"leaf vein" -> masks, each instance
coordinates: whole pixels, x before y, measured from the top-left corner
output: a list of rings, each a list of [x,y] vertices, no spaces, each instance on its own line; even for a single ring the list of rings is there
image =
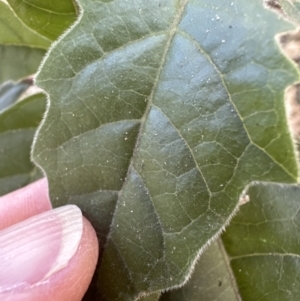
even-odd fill
[[[222,84],[228,95],[228,99],[232,105],[242,122],[242,124],[246,134],[247,134],[248,138],[254,146],[255,146],[268,156],[268,157],[278,165],[289,175],[294,179],[294,175],[293,175],[280,163],[272,157],[269,153],[265,151],[265,149],[261,147],[253,141],[246,127],[244,122],[244,118],[240,115],[240,113],[232,99],[231,94],[230,94],[226,83],[223,75],[211,57],[196,40],[187,33],[183,31],[181,31],[184,36],[185,36],[195,44],[198,49],[207,59],[216,71],[218,74],[222,83]]]

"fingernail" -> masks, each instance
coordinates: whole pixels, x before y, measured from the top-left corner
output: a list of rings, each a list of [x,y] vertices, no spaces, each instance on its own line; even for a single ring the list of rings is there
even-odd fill
[[[0,293],[15,289],[28,287],[43,281],[67,266],[69,261],[73,257],[77,250],[81,239],[83,227],[82,215],[80,210],[77,206],[71,205],[67,205],[38,215],[0,231]]]

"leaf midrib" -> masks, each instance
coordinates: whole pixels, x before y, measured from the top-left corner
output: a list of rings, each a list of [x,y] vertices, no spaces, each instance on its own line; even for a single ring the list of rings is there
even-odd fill
[[[169,52],[170,46],[175,35],[178,27],[178,25],[185,10],[188,0],[182,0],[179,6],[180,8],[175,16],[174,20],[170,27],[169,32],[169,37],[166,43],[165,50],[162,56],[161,62],[157,72],[157,75],[153,85],[151,94],[150,94],[148,103],[144,113],[140,120],[141,126],[138,134],[133,152],[128,167],[127,176],[126,174],[125,180],[122,187],[118,193],[118,199],[115,206],[112,218],[110,225],[110,229],[108,233],[108,237],[110,237],[111,232],[114,221],[115,216],[118,206],[120,198],[120,195],[126,185],[129,178],[129,174],[133,166],[135,154],[138,149],[139,144],[144,131],[144,128],[147,118],[152,107],[153,101],[155,94],[164,65],[166,61],[168,52]],[[159,222],[161,226],[160,220],[153,202],[152,203],[155,211]],[[165,253],[165,247],[164,235],[162,235],[163,239],[163,252]],[[109,241],[108,238],[104,246],[104,251]]]
[[[143,134],[144,126],[146,122],[147,118],[152,107],[154,97],[156,89],[157,88],[164,64],[166,61],[167,55],[172,41],[174,37],[177,30],[178,25],[184,12],[186,6],[189,0],[182,0],[180,5],[180,9],[174,19],[174,22],[171,24],[170,29],[169,38],[166,44],[164,54],[163,52],[162,59],[160,65],[158,69],[156,78],[154,82],[151,94],[150,94],[148,103],[144,113],[140,121],[141,124],[132,156],[128,166],[128,171],[123,186],[119,192],[119,198],[121,192],[126,185],[129,178],[128,175],[132,167],[136,152],[140,143],[141,138]],[[110,226],[113,224],[114,218],[113,214],[112,222]],[[115,208],[117,208],[118,201]],[[115,213],[116,209],[114,212]]]

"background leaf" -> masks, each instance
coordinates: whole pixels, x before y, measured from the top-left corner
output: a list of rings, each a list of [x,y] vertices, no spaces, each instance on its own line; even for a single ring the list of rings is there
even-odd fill
[[[0,114],[0,195],[3,195],[26,185],[42,176],[42,174],[38,169],[30,160],[30,154],[31,146],[36,129],[42,119],[45,108],[46,100],[44,94],[38,94],[23,100]]]
[[[77,13],[75,3],[71,0],[63,0],[65,1],[57,0],[48,1],[40,0],[29,0],[25,1],[19,0],[6,0],[9,4],[19,18],[19,19],[36,33],[41,35],[48,39],[53,41],[57,39],[76,19]]]
[[[0,0],[0,67],[0,84],[8,80],[19,80],[19,79],[35,73],[45,53],[45,51],[50,45],[50,40],[47,39],[35,33],[20,21],[6,3]]]
[[[297,79],[297,71],[281,54],[274,40],[276,32],[290,30],[292,26],[263,8],[261,1],[181,1],[177,0],[151,1],[81,1],[83,13],[76,26],[51,49],[38,77],[38,84],[49,93],[51,103],[35,144],[33,154],[36,163],[42,166],[48,177],[52,202],[56,206],[68,203],[78,204],[97,230],[101,245],[105,247],[100,261],[98,293],[105,300],[132,300],[144,293],[150,293],[180,285],[187,279],[199,253],[227,224],[237,205],[237,201],[245,186],[253,180],[295,183],[297,176],[297,165],[283,107],[283,90]]]
[[[38,48],[47,49],[50,45],[50,40],[34,32],[20,21],[18,17],[14,14],[10,7],[4,2],[0,0],[0,33],[1,31],[0,40],[0,44],[11,45],[26,46]]]
[[[42,172],[31,162],[30,157],[31,146],[34,134],[38,125],[41,121],[45,108],[46,100],[44,95],[40,94],[31,96],[20,101],[20,97],[23,92],[27,91],[28,87],[32,87],[32,78],[26,78],[36,72],[46,50],[50,44],[50,40],[34,32],[21,21],[4,1],[0,1],[0,85],[1,89],[0,96],[0,175],[0,196],[26,185],[42,176]],[[16,83],[11,81],[19,81]],[[15,105],[12,104],[18,101]]]
[[[8,80],[19,80],[19,79],[35,73],[45,53],[45,51],[41,49],[19,46],[12,46],[0,45],[0,84]]]
[[[266,301],[288,301],[299,300],[300,296],[299,288],[300,284],[300,261],[299,257],[300,253],[299,239],[300,221],[300,187],[295,185],[286,185],[266,183],[257,183],[249,188],[250,202],[241,207],[240,211],[232,221],[223,236],[223,241],[230,258],[231,266],[235,276],[239,289],[243,301],[261,300]]]

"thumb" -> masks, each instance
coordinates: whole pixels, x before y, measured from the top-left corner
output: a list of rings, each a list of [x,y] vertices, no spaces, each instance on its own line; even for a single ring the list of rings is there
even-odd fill
[[[48,301],[52,300],[61,301],[80,301],[88,287],[95,269],[98,255],[98,243],[95,232],[89,222],[83,217],[79,208],[73,205],[69,205],[39,214],[0,231],[0,260],[1,264],[0,275],[0,301],[41,301]]]

